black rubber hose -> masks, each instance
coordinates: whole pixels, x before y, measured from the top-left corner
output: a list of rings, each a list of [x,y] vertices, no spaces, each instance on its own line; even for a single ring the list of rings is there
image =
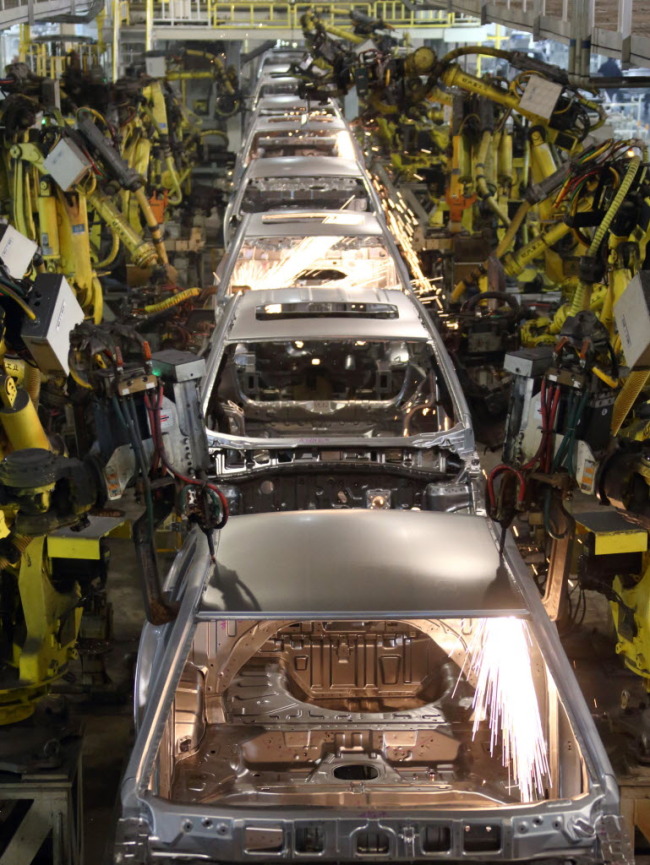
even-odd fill
[[[483,300],[492,299],[504,301],[509,306],[513,317],[517,317],[521,311],[520,305],[516,297],[510,293],[498,291],[488,291],[479,293],[469,298],[465,303],[463,307],[463,311],[469,312],[473,310],[476,305]]]

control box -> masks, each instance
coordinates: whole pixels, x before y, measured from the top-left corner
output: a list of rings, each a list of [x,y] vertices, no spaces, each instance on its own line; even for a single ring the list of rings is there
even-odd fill
[[[650,369],[650,271],[640,271],[633,278],[614,306],[614,314],[626,362],[630,368],[639,369]]]
[[[42,371],[57,374],[69,374],[69,363],[70,333],[76,325],[84,321],[84,313],[65,277],[59,274],[38,274],[29,298],[29,305],[38,318],[34,320],[26,320],[22,327],[21,336]]]
[[[91,167],[91,161],[75,143],[70,138],[62,138],[52,149],[43,162],[46,171],[63,191],[68,191],[81,180]]]
[[[167,62],[165,56],[145,56],[145,67],[147,76],[154,78],[165,78],[167,71]]]
[[[23,235],[12,226],[7,224],[0,224],[0,259],[10,276],[14,279],[22,279],[30,266],[38,247],[36,243]]]

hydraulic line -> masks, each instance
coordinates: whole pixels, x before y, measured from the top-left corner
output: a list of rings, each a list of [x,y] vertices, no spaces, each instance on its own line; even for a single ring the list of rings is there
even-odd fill
[[[20,233],[26,236],[28,231],[25,219],[24,200],[24,193],[25,189],[24,182],[24,164],[22,160],[18,158],[14,158],[13,163],[13,199],[12,203],[13,207],[13,221],[15,226]]]
[[[37,317],[33,310],[23,301],[13,289],[8,286],[4,282],[0,282],[0,297],[4,295],[8,297],[16,303],[30,320],[36,320]]]
[[[119,251],[120,239],[119,235],[115,231],[111,230],[111,248],[108,255],[102,260],[96,263],[96,269],[100,271],[112,265],[117,256]]]
[[[154,214],[149,201],[147,197],[143,186],[141,186],[133,192],[140,207],[151,234],[152,241],[158,255],[159,261],[164,265],[169,265],[169,260],[162,236],[161,228]]]
[[[95,273],[92,280],[92,298],[93,320],[95,324],[101,324],[103,317],[104,306],[103,297],[103,290],[101,282]]]
[[[152,244],[142,238],[125,219],[108,197],[98,192],[95,192],[87,198],[89,202],[108,226],[110,230],[118,234],[123,243],[131,253],[134,263],[139,267],[145,268],[153,265],[158,257],[157,251]]]
[[[441,65],[446,66],[460,57],[479,54],[485,56],[490,56],[511,61],[513,52],[500,49],[483,46],[464,46],[453,50],[444,55],[439,61]]]
[[[495,257],[499,260],[510,248],[515,239],[517,232],[526,218],[532,206],[529,201],[523,201],[517,210],[505,233],[501,239],[495,251]]]
[[[485,164],[489,150],[493,140],[493,135],[489,130],[485,130],[482,136],[475,165],[475,176],[476,188],[479,196],[491,209],[506,228],[510,225],[510,220],[507,215],[501,208],[489,189],[485,172],[486,167]]]
[[[38,242],[38,237],[33,215],[33,201],[31,177],[32,169],[30,165],[24,173],[24,196],[25,218],[27,229],[27,237]]]
[[[171,181],[170,184],[170,192],[168,200],[171,205],[179,205],[183,199],[183,194],[181,186],[181,181],[178,175],[171,152],[165,156],[164,163],[166,171],[169,172]]]
[[[615,401],[613,411],[611,432],[613,437],[617,435],[635,402],[650,379],[650,371],[646,370],[638,370],[630,373]]]
[[[38,408],[42,379],[41,371],[36,367],[26,363],[24,368],[23,381],[23,386],[29,395],[35,407]]]
[[[601,243],[613,220],[621,206],[625,197],[631,186],[641,162],[640,157],[635,157],[630,160],[628,168],[618,191],[603,220],[598,227],[595,233],[587,255],[592,256],[596,254]]]

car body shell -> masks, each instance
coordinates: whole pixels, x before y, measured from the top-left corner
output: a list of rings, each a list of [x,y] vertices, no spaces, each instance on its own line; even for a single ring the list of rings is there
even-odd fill
[[[356,154],[355,159],[363,166],[363,155],[347,124],[342,120],[333,116],[327,117],[303,122],[296,119],[278,122],[278,118],[262,118],[253,126],[249,129],[240,152],[238,155],[233,173],[233,186],[238,183],[242,173],[251,161],[251,151],[256,138],[265,134],[282,134],[286,135],[299,133],[305,138],[309,138],[310,132],[315,136],[322,134],[332,136],[347,132]]]
[[[202,411],[206,413],[226,346],[248,340],[337,339],[335,338],[414,340],[428,343],[453,400],[456,422],[452,428],[442,433],[418,435],[414,440],[386,438],[381,442],[384,447],[410,445],[426,448],[431,446],[448,447],[467,461],[474,459],[475,449],[470,414],[451,361],[440,335],[414,294],[409,291],[368,289],[356,291],[322,288],[316,289],[295,288],[253,291],[235,295],[225,307],[214,335],[201,388]],[[331,301],[388,304],[399,310],[398,319],[356,319],[331,318],[258,320],[255,310],[269,304],[305,302]],[[301,438],[289,439],[238,440],[232,436],[208,430],[210,447],[261,446],[268,448],[298,447],[308,444],[326,447],[342,439],[332,436],[309,436],[308,441]],[[368,445],[368,439],[345,439],[345,444]]]
[[[254,125],[260,118],[276,116],[287,117],[303,117],[308,116],[317,117],[324,114],[344,119],[339,105],[335,101],[328,99],[321,103],[298,99],[292,94],[275,94],[260,98],[247,117],[248,126]]]
[[[364,191],[367,201],[367,211],[377,215],[383,220],[383,212],[380,200],[363,166],[355,160],[328,156],[292,156],[253,160],[242,173],[237,183],[235,193],[227,205],[224,217],[224,239],[227,247],[232,238],[233,228],[243,219],[242,204],[249,184],[258,180],[305,178],[305,182],[314,177],[331,178],[333,183],[340,178],[358,180]],[[291,205],[291,199],[287,195],[287,207],[295,211],[320,209],[307,206],[295,209]]]
[[[499,557],[499,529],[484,517],[406,512],[360,511],[261,514],[233,518],[217,538],[216,566],[212,563],[205,538],[198,530],[190,535],[167,577],[166,590],[180,609],[175,621],[163,626],[144,625],[135,684],[137,736],[121,788],[121,814],[117,831],[116,860],[145,865],[167,855],[170,861],[251,862],[265,853],[246,846],[249,833],[275,832],[281,846],[264,860],[347,862],[359,860],[360,833],[378,833],[387,846],[381,853],[362,856],[369,861],[597,862],[602,857],[598,837],[605,819],[617,815],[618,797],[611,767],[553,625],[511,537]],[[161,767],[158,751],[193,638],[200,623],[220,622],[219,628],[245,621],[356,621],[361,618],[386,619],[451,616],[460,617],[524,616],[539,647],[576,738],[584,762],[582,792],[570,798],[467,808],[435,803],[414,810],[329,807],[325,808],[221,805],[217,802],[179,801],[159,794]],[[298,827],[317,824],[323,844],[315,856],[296,851]],[[498,834],[498,849],[473,855],[464,848],[466,834],[477,831]],[[429,830],[438,834],[444,828],[449,846],[438,852],[424,851],[421,840]],[[219,575],[235,573],[235,583]]]
[[[300,84],[300,80],[293,76],[276,72],[274,73],[264,73],[257,81],[253,94],[251,103],[253,110],[257,105],[259,100],[267,96],[283,95],[288,94],[296,95]]]

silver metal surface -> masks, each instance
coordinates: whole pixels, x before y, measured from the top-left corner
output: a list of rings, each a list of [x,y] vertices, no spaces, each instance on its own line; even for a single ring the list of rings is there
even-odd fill
[[[293,157],[282,157],[253,160],[247,170],[246,175],[247,179],[274,177],[309,177],[320,176],[365,177],[365,172],[356,161],[339,157],[317,156],[313,157],[295,156]]]
[[[473,770],[463,779],[457,775],[458,745],[466,737],[453,714],[471,707],[451,684],[416,684],[447,655],[455,663],[462,663],[462,650],[453,652],[447,643],[467,619],[358,620],[315,622],[306,611],[275,622],[264,613],[246,610],[229,620],[215,609],[209,621],[192,623],[212,572],[205,538],[195,532],[175,563],[172,583],[182,595],[182,616],[149,641],[148,666],[158,672],[141,692],[147,705],[122,787],[122,806],[117,851],[138,850],[136,863],[152,863],[159,858],[243,862],[264,856],[338,862],[358,859],[404,861],[477,859],[482,862],[573,859],[586,863],[602,862],[600,835],[610,859],[616,842],[605,818],[617,812],[618,800],[610,766],[553,625],[549,621],[512,539],[506,542],[503,566],[528,612],[536,668],[548,683],[549,721],[558,729],[552,761],[557,778],[547,797],[524,805],[508,797],[506,775],[481,786],[480,775],[496,764],[481,756],[480,740]],[[392,578],[399,586],[408,538],[400,531],[391,546]],[[333,598],[348,591],[348,573],[333,566],[326,585]],[[283,572],[283,557],[266,555],[263,576],[270,583]],[[499,529],[484,521],[480,536],[495,557]],[[380,511],[363,514],[370,521],[382,516],[397,526],[417,515]],[[239,554],[258,561],[253,530]],[[472,532],[455,546],[457,560],[473,549]],[[444,520],[475,527],[477,518],[438,515]],[[328,550],[339,547],[340,535],[331,529]],[[431,539],[428,559],[435,569],[437,543]],[[395,678],[397,656],[410,664]],[[430,650],[444,655],[424,660],[428,633]],[[232,523],[252,527],[256,519],[248,517]],[[385,531],[376,530],[369,556]],[[325,514],[326,525],[344,525]],[[382,646],[386,662],[373,654]]]
[[[358,510],[254,514],[231,518],[219,537],[216,567],[201,603],[201,616],[224,610],[229,615],[254,610],[272,618],[298,612],[321,617],[361,615],[377,618],[469,611],[496,612],[522,610],[522,603],[505,576],[499,573],[499,556],[485,520],[479,517],[419,511]],[[336,588],[331,575],[338,575],[343,584]],[[269,578],[268,562],[274,563],[273,579]]]
[[[283,181],[292,182],[296,178],[304,178],[305,186],[309,180],[321,179],[326,180],[333,186],[338,182],[358,180],[359,187],[363,192],[363,209],[359,211],[350,208],[352,213],[368,211],[375,214],[383,222],[382,206],[375,189],[361,164],[354,160],[330,156],[289,156],[252,160],[237,179],[235,193],[227,206],[224,217],[224,236],[227,246],[234,229],[241,220],[244,212],[244,203],[250,187],[259,182],[266,184],[274,181],[279,190]],[[308,201],[296,205],[290,192],[285,192],[286,206],[290,213],[323,209],[317,205],[310,205]],[[334,212],[338,212],[338,205],[332,205],[332,211],[328,214],[331,221]],[[297,207],[301,209],[290,210]]]
[[[337,338],[343,339],[351,337],[361,340],[382,339],[427,340],[429,335],[418,309],[401,290],[387,291],[375,289],[342,290],[335,288],[281,288],[247,292],[242,295],[228,335],[228,342],[241,342],[258,340],[299,339],[306,341],[310,339]],[[396,318],[332,317],[304,316],[298,320],[279,316],[260,319],[257,314],[258,309],[268,306],[310,301],[316,303],[338,302],[343,303],[374,304],[380,303],[393,305],[397,310]]]
[[[405,436],[388,435],[381,438],[381,445],[385,447],[412,445],[423,447],[448,447],[469,462],[475,458],[475,446],[468,407],[449,356],[439,334],[430,321],[424,308],[413,294],[396,291],[367,290],[362,297],[396,305],[404,319],[379,319],[347,321],[343,319],[285,320],[281,322],[259,321],[253,318],[253,310],[259,304],[258,297],[266,293],[258,291],[232,297],[219,319],[213,338],[213,346],[208,358],[206,376],[202,384],[202,403],[204,415],[208,416],[210,402],[226,347],[244,339],[244,332],[259,339],[303,338],[306,332],[321,335],[331,334],[332,338],[359,337],[372,334],[381,339],[406,340],[428,336],[427,343],[453,403],[454,415],[450,428],[443,431]],[[208,435],[212,447],[258,447],[271,448],[306,445],[358,444],[368,446],[368,436],[345,433],[338,436],[323,431],[284,437],[256,438],[209,430]],[[231,337],[232,328],[238,326],[239,311],[242,306],[250,310],[247,330],[242,327],[236,337]],[[288,297],[311,299],[318,290],[331,300],[331,289],[300,289],[300,294],[289,293]]]
[[[311,209],[304,213],[300,212],[271,211],[267,213],[251,214],[244,217],[245,222],[242,223],[243,237],[274,237],[292,235],[306,237],[321,235],[364,236],[382,236],[386,231],[379,217],[375,214],[360,212],[345,214],[346,220],[336,221],[332,212]]]
[[[401,287],[406,290],[410,288],[409,274],[383,219],[373,213],[353,212],[346,214],[346,220],[337,222],[332,217],[336,215],[328,211],[272,211],[262,214],[244,214],[227,253],[221,261],[216,271],[217,293],[217,307],[231,298],[230,284],[244,244],[257,244],[266,238],[336,236],[343,238],[380,237],[394,265]],[[213,337],[213,346],[216,340],[216,333]]]

